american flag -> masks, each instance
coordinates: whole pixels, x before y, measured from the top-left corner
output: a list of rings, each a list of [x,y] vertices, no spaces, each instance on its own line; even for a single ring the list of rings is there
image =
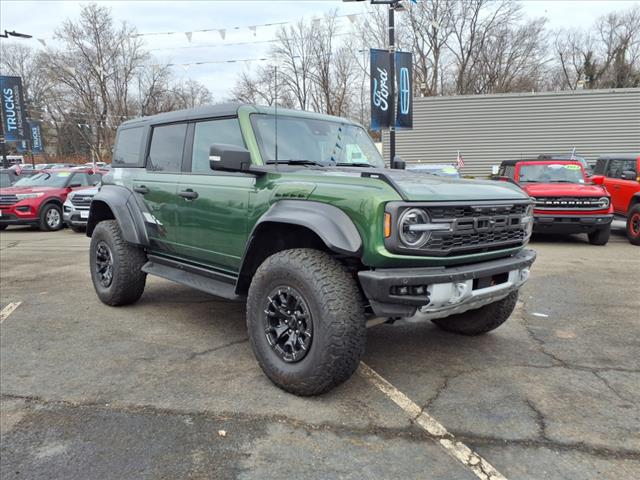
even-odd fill
[[[457,156],[456,163],[457,163],[456,168],[459,170],[464,167],[464,160],[460,153],[459,149],[457,152]]]

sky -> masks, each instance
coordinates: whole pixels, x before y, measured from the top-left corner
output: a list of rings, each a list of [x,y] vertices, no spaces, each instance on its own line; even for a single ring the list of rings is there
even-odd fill
[[[195,65],[176,65],[172,67],[177,77],[192,78],[202,82],[212,93],[216,101],[225,100],[238,74],[268,62],[256,60],[267,57],[270,43],[281,25],[261,26],[270,23],[295,22],[302,18],[312,19],[337,8],[339,15],[364,14],[368,2],[343,2],[339,0],[295,0],[285,1],[269,0],[167,1],[149,0],[129,1],[95,1],[110,8],[116,21],[126,21],[136,27],[139,33],[152,34],[141,37],[160,63],[226,62]],[[54,31],[66,18],[78,18],[82,1],[52,1],[2,0],[0,4],[0,30],[16,31],[33,35],[33,39],[16,41],[25,42],[37,49],[46,48],[36,39],[42,39],[49,46],[55,46]],[[611,11],[626,9],[640,2],[633,0],[524,0],[524,13],[530,17],[547,17],[550,29],[590,26],[596,18]],[[343,29],[349,28],[351,19],[345,16],[340,21]],[[244,42],[253,42],[245,45],[232,45]],[[156,34],[161,32],[176,32],[172,34]],[[231,63],[225,63],[229,60],[242,60]],[[220,28],[225,30],[223,40]],[[192,32],[190,41],[186,32]],[[213,29],[211,32],[196,32]]]

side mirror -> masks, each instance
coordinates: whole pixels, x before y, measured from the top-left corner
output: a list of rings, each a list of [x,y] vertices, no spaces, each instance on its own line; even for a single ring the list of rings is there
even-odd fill
[[[605,177],[601,175],[593,175],[591,178],[591,182],[596,185],[604,185],[604,179]]]
[[[406,169],[406,163],[401,157],[397,156],[395,156],[392,161],[390,165],[391,169],[402,169],[402,170]]]
[[[636,180],[637,177],[636,172],[635,172],[631,170],[625,170],[622,172],[621,179],[628,180]]]
[[[77,188],[82,186],[82,184],[80,183],[73,183],[69,185],[69,188]]]
[[[251,164],[251,159],[250,152],[244,148],[238,146],[226,144],[211,144],[209,151],[209,157],[210,167],[212,170],[229,171],[249,171]]]

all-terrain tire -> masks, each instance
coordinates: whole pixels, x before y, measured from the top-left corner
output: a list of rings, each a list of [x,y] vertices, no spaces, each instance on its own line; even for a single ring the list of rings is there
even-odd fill
[[[497,328],[505,322],[511,315],[516,305],[518,297],[518,291],[514,291],[503,299],[480,308],[444,318],[432,320],[437,326],[444,330],[454,333],[471,336],[482,335]]]
[[[311,249],[293,249],[279,252],[267,258],[256,271],[249,289],[247,303],[247,325],[251,346],[261,368],[272,382],[287,392],[302,396],[316,395],[325,392],[347,380],[355,371],[364,352],[366,337],[364,302],[355,280],[340,263],[326,253]],[[286,362],[269,342],[266,334],[267,310],[272,299],[269,295],[281,289],[296,292],[306,304],[311,316],[313,331],[311,342],[302,359],[294,362]]]
[[[141,270],[147,260],[145,252],[140,248],[126,242],[122,237],[120,228],[115,220],[107,220],[98,223],[93,232],[90,247],[90,271],[95,290],[100,300],[107,305],[115,306],[131,304],[137,301],[145,290],[146,274]],[[102,281],[98,260],[98,252],[101,252],[101,257],[105,257],[105,250],[111,257],[111,282]]]
[[[588,234],[589,244],[602,246],[607,244],[609,240],[610,236],[610,224],[604,228],[596,230]]]
[[[627,236],[631,244],[636,245],[640,245],[640,202],[630,209],[628,213],[626,227]]]
[[[6,229],[8,225],[4,224],[3,224],[1,225],[0,226],[0,231],[4,230]]]
[[[54,203],[49,203],[44,205],[41,209],[39,217],[39,229],[43,231],[54,231],[62,229],[64,226],[63,215],[60,206]]]

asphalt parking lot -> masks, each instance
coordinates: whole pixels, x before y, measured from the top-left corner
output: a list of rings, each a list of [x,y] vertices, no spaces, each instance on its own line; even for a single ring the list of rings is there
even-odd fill
[[[275,388],[261,372],[248,346],[243,305],[228,303],[157,278],[150,278],[141,301],[132,307],[111,308],[100,304],[92,290],[87,264],[88,238],[67,230],[51,233],[12,228],[0,234],[1,351],[0,404],[1,421],[0,472],[1,479],[119,479],[162,478],[321,479],[338,478],[473,479],[482,476],[452,457],[433,436],[393,401],[392,395],[402,394],[443,425],[455,438],[479,454],[503,476],[510,479],[636,479],[640,468],[640,249],[629,245],[619,225],[607,247],[593,247],[582,236],[537,238],[532,244],[539,256],[513,317],[495,332],[476,339],[444,333],[431,324],[375,326],[369,330],[365,366],[344,385],[318,398],[298,398]],[[391,394],[372,381],[368,367],[394,386]]]

